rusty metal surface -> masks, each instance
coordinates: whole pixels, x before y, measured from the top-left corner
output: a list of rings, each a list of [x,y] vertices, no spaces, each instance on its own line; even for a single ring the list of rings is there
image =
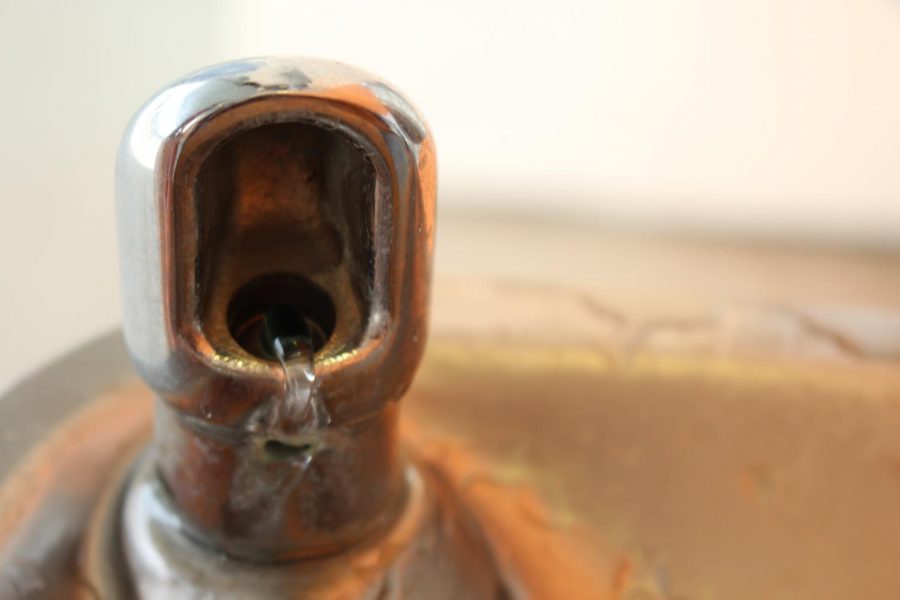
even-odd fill
[[[136,378],[121,340],[121,332],[113,332],[60,359],[13,388],[0,402],[3,427],[0,456],[4,460],[0,501],[0,598],[53,598],[94,597],[93,586],[79,559],[98,504],[114,482],[110,480],[126,458],[149,441],[151,418],[150,394]]]
[[[562,348],[533,343],[460,337],[435,343],[409,403],[410,418],[434,427],[437,439],[448,438],[494,464],[493,482],[514,486],[536,486],[551,506],[546,526],[589,538],[594,564],[614,573],[615,588],[625,597],[674,598],[891,598],[900,582],[895,566],[900,552],[900,529],[894,516],[900,497],[900,440],[900,374],[891,366],[872,364],[822,364],[692,358],[644,353],[619,364],[589,345]]]
[[[135,116],[124,135],[119,155],[116,184],[126,345],[142,377],[158,395],[154,457],[163,487],[188,532],[232,555],[259,561],[333,554],[390,525],[403,507],[403,468],[396,451],[397,401],[409,386],[425,345],[434,229],[435,170],[433,142],[423,119],[400,94],[376,77],[346,65],[318,59],[260,58],[221,64],[187,76],[155,95]]]
[[[478,524],[511,592],[541,598],[579,597],[565,582],[576,581],[582,597],[663,598],[892,598],[900,582],[895,566],[900,536],[894,515],[900,496],[900,377],[890,345],[895,306],[892,277],[900,261],[879,257],[795,252],[791,261],[779,261],[776,253],[722,246],[712,255],[672,242],[612,241],[592,233],[537,228],[527,247],[538,255],[565,254],[564,247],[600,250],[623,244],[640,249],[633,260],[657,261],[670,293],[652,297],[602,279],[621,276],[607,273],[566,285],[533,267],[527,277],[493,276],[481,261],[464,280],[446,275],[437,281],[432,334],[419,376],[405,399],[401,438],[444,482]],[[72,465],[39,448],[34,452],[56,468],[56,480],[34,478],[34,468],[9,472],[3,490],[3,586],[21,591],[54,581],[52,574],[68,573],[70,583],[87,577],[72,558],[78,549],[78,536],[33,535],[47,514],[68,515],[68,526],[49,528],[51,532],[81,532],[98,490],[58,493],[74,482]],[[123,346],[112,338],[70,362],[82,370],[83,392],[70,396],[72,409],[128,378],[129,369],[114,359]],[[728,266],[732,284],[719,277],[717,291],[677,289],[679,252]],[[448,219],[445,252],[454,256],[504,238],[502,227],[468,225]],[[29,405],[52,407],[67,397],[56,383],[66,363],[47,372],[51,391],[42,396],[39,377],[30,390],[4,398],[0,411],[27,412]],[[22,482],[35,483],[34,490],[55,489],[56,505],[22,503]],[[55,426],[44,423],[34,438],[16,437],[18,449],[37,444]],[[751,288],[749,272],[772,261],[749,294],[734,293],[734,285]],[[125,386],[119,392],[148,406],[149,394]],[[81,468],[101,487],[106,468]],[[117,452],[115,427],[110,429],[108,453]],[[789,289],[770,285],[772,279],[793,282]],[[882,324],[876,336],[869,323]]]

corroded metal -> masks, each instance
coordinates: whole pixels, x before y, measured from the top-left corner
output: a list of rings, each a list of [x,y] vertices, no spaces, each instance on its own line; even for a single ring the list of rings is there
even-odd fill
[[[602,236],[586,229],[485,221],[481,217],[443,222],[444,275],[437,278],[432,334],[420,373],[405,398],[400,437],[405,450],[427,474],[437,476],[485,540],[511,597],[615,598],[720,597],[747,599],[784,596],[802,599],[893,598],[900,581],[896,567],[900,524],[893,518],[900,491],[896,457],[900,457],[900,370],[885,343],[900,315],[896,258],[826,252],[757,250],[738,246]],[[100,541],[110,512],[102,497],[116,498],[122,477],[151,433],[152,396],[128,366],[118,333],[85,347],[36,374],[0,400],[0,421],[6,424],[0,443],[0,598],[91,598],[126,572]],[[653,296],[635,293],[612,270],[561,273],[556,261],[575,269],[575,251],[599,256],[628,249],[617,261],[669,291]],[[500,257],[472,262],[471,253],[498,243],[517,253],[554,257],[552,262],[533,262],[526,276],[504,277]],[[678,287],[700,265],[715,265],[728,275],[715,281],[717,294]],[[845,309],[826,314],[821,303],[809,308],[812,297],[828,298]],[[360,570],[376,562],[375,551],[353,562]],[[745,298],[778,297],[778,309]],[[728,295],[745,297],[744,306],[720,301]],[[535,315],[554,315],[551,328]]]
[[[341,550],[389,524],[403,504],[403,476],[396,445],[397,401],[409,385],[424,348],[434,220],[434,151],[426,125],[406,100],[377,78],[343,65],[317,60],[261,59],[226,64],[194,74],[158,93],[134,118],[124,138],[119,157],[117,183],[125,339],[139,372],[159,396],[154,460],[165,491],[188,529],[229,554],[260,560],[324,555]],[[293,398],[291,373],[259,342],[270,310],[287,310],[309,338],[308,397]]]
[[[900,582],[896,564],[900,526],[893,515],[900,496],[900,370],[896,365],[900,335],[900,263],[896,258],[599,236],[585,229],[471,219],[447,228],[444,266],[466,276],[439,278],[432,340],[419,377],[404,398],[403,416],[395,403],[417,362],[424,332],[397,323],[423,323],[432,224],[422,196],[411,194],[406,218],[387,203],[406,239],[376,218],[356,222],[328,213],[348,198],[360,199],[363,214],[379,205],[378,155],[367,142],[305,110],[348,110],[361,128],[372,118],[403,143],[404,111],[372,112],[370,91],[382,106],[398,106],[399,99],[369,80],[323,94],[336,80],[297,74],[322,73],[321,62],[299,69],[252,61],[191,77],[158,97],[132,127],[122,176],[143,193],[147,211],[123,210],[125,260],[141,256],[146,270],[125,274],[131,302],[125,328],[137,365],[153,391],[136,379],[117,334],[91,344],[23,382],[0,402],[0,598],[426,598],[433,600],[464,598],[893,598]],[[267,412],[286,385],[261,325],[283,323],[284,314],[258,319],[258,299],[297,300],[312,320],[298,325],[318,356],[326,419],[299,422],[303,440],[328,442],[297,449],[292,413]],[[256,483],[279,482],[279,469],[324,463],[306,498],[337,489],[375,490],[355,523],[344,505],[282,529],[258,511],[271,489],[239,486],[235,458],[245,442],[262,454]],[[367,464],[384,480],[336,478]],[[419,249],[397,270],[378,270],[413,245]],[[430,189],[429,174],[419,147],[420,189]],[[345,456],[340,470],[323,458],[326,449]],[[303,112],[279,111],[308,92]],[[390,190],[413,190],[397,169]],[[237,97],[234,113],[209,98]],[[496,263],[502,256],[528,255],[529,263]],[[285,191],[268,169],[277,167],[291,185]],[[346,186],[335,192],[335,173],[350,174]],[[290,494],[275,517],[297,509]],[[341,388],[341,369],[360,378]],[[373,280],[385,275],[383,305]],[[260,255],[239,252],[248,239]],[[245,101],[264,112],[241,112]]]

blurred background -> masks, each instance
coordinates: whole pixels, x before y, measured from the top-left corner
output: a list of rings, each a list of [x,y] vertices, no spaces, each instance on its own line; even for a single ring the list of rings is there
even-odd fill
[[[4,76],[0,96],[0,316],[0,391],[50,359],[119,323],[120,314],[112,186],[115,149],[128,119],[149,95],[179,76],[211,63],[253,55],[292,54],[328,57],[361,66],[394,82],[421,108],[434,130],[439,155],[440,213],[586,223],[611,231],[701,236],[806,246],[846,246],[880,251],[900,246],[900,4],[895,0],[558,0],[450,2],[233,0],[177,2],[0,0],[0,64]]]

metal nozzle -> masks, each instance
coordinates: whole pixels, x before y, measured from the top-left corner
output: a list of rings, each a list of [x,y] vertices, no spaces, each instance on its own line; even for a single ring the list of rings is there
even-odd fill
[[[157,94],[133,119],[119,152],[117,190],[126,342],[141,375],[158,395],[156,441],[152,456],[168,502],[194,535],[233,555],[261,559],[319,555],[341,549],[388,522],[403,500],[403,483],[395,439],[398,400],[410,383],[424,347],[434,223],[435,164],[431,137],[422,120],[402,97],[385,84],[358,70],[326,61],[261,59],[226,64],[196,73]]]

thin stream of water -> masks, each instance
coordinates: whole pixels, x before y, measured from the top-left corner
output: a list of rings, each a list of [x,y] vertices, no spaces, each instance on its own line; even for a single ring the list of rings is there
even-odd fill
[[[263,406],[254,422],[253,450],[245,456],[235,474],[233,488],[242,490],[233,503],[234,510],[252,512],[259,515],[256,527],[261,530],[278,531],[286,512],[284,505],[301,483],[315,456],[323,447],[321,429],[328,425],[328,416],[317,395],[314,353],[308,337],[303,335],[279,335],[275,331],[265,342],[282,367],[284,380],[283,394]]]
[[[316,380],[314,355],[313,351],[305,341],[297,337],[286,337],[276,337],[273,341],[273,348],[284,373],[284,397],[282,401],[285,413],[290,415],[302,422],[307,422],[311,416],[312,425],[319,424],[319,419],[317,403],[313,399]]]

